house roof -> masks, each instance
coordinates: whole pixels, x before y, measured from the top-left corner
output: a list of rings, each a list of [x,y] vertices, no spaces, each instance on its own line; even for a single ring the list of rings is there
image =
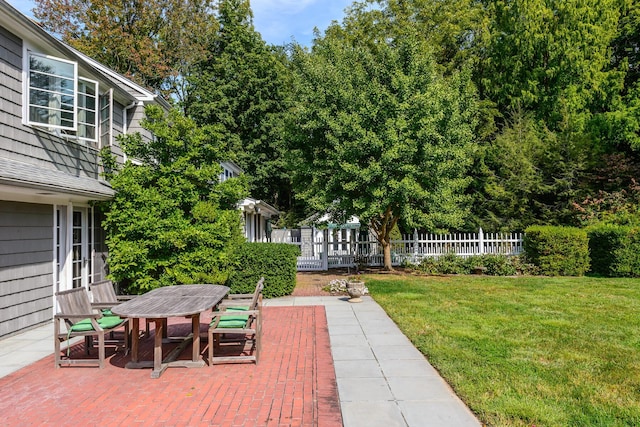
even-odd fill
[[[48,169],[31,164],[18,162],[0,158],[0,186],[19,187],[21,192],[28,193],[35,195],[69,198],[74,198],[84,200],[107,200],[113,197],[115,192],[107,182],[86,177],[70,175],[66,172]]]
[[[329,221],[331,220],[329,213],[317,212],[305,219],[298,224],[301,226],[325,226],[330,229],[357,229],[361,226],[359,218],[355,216],[350,217],[349,220],[342,224],[337,224]]]
[[[246,198],[238,203],[238,208],[246,212],[255,213],[259,213],[263,216],[267,218],[281,214],[276,208],[261,200],[257,200],[252,198]]]

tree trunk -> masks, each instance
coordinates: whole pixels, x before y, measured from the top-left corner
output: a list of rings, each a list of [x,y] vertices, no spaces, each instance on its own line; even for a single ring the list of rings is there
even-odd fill
[[[391,252],[391,248],[390,241],[387,240],[382,242],[384,258],[384,270],[387,271],[394,271],[394,269],[392,265]]]

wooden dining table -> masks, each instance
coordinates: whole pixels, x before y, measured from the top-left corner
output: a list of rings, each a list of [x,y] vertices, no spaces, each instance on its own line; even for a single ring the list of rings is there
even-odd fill
[[[158,288],[118,305],[114,306],[111,310],[114,314],[131,319],[131,359],[125,367],[131,369],[135,369],[153,367],[151,378],[159,378],[168,367],[204,367],[205,362],[200,355],[200,314],[212,309],[219,304],[229,291],[228,287],[220,285],[204,284],[193,284],[171,286]],[[170,352],[167,356],[163,357],[163,339],[166,335],[166,319],[174,317],[181,317],[190,318],[192,323],[192,332],[186,337],[178,337],[179,345]],[[152,320],[155,324],[154,353],[153,361],[138,361],[139,343],[140,319]],[[192,344],[192,360],[176,360],[179,355],[189,344]]]

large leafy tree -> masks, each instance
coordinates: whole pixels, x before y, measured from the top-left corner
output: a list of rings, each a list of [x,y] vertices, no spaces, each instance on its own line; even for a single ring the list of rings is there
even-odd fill
[[[384,250],[384,267],[391,270],[390,232],[401,219],[407,225],[434,229],[440,227],[459,227],[464,221],[465,213],[463,192],[469,181],[465,175],[473,155],[473,134],[476,112],[475,91],[468,72],[456,73],[447,79],[439,73],[425,44],[407,36],[390,44],[385,38],[351,37],[341,26],[333,25],[323,38],[317,38],[311,53],[301,49],[293,50],[292,63],[296,77],[296,103],[291,113],[290,130],[292,160],[301,197],[316,209],[327,210],[339,221],[356,214],[376,235]]]
[[[486,37],[489,18],[486,12],[486,1],[476,0],[366,0],[352,5],[350,13],[345,20],[345,25],[351,29],[359,28],[366,35],[376,32],[394,39],[407,36],[420,38],[431,47],[434,60],[448,71],[453,71],[474,60],[478,49],[482,47]],[[366,26],[362,26],[362,16],[368,16]]]
[[[91,0],[37,0],[34,14],[45,28],[60,35],[62,40],[82,52],[132,79],[142,85],[160,91],[166,96],[182,99],[184,92],[184,77],[189,73],[191,64],[205,55],[209,38],[217,29],[217,21],[215,17],[216,4],[215,0],[155,0],[137,1]]]
[[[291,206],[291,187],[284,161],[283,128],[283,114],[288,109],[289,87],[285,63],[287,59],[283,51],[267,46],[253,26],[251,9],[248,0],[222,0],[219,6],[219,28],[208,47],[208,56],[198,63],[189,79],[189,95],[185,104],[186,113],[201,124],[213,123],[220,124],[224,133],[229,151],[234,153],[234,159],[245,171],[249,177],[251,195],[272,203],[283,210]]]
[[[120,170],[113,170],[108,176],[117,195],[105,206],[106,218],[103,224],[107,232],[108,260],[111,278],[125,285],[132,294],[166,285],[196,283],[224,283],[230,272],[234,252],[243,239],[239,214],[235,207],[237,201],[246,195],[246,184],[242,178],[233,178],[220,183],[218,179],[221,172],[219,162],[227,158],[219,130],[214,126],[199,127],[174,109],[167,117],[158,107],[147,107],[147,118],[142,124],[156,136],[150,141],[145,141],[137,134],[126,135],[122,142],[129,157],[137,162],[128,161]]]

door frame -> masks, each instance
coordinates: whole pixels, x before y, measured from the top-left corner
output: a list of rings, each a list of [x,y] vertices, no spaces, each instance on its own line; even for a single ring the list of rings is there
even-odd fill
[[[80,262],[80,276],[76,278],[77,286],[87,288],[93,275],[93,264],[92,260],[93,252],[93,239],[91,235],[93,230],[93,208],[89,205],[69,203],[65,205],[59,204],[53,206],[54,218],[54,260],[53,264],[54,282],[56,286],[56,291],[68,290],[74,288],[74,262]],[[80,250],[77,254],[79,259],[74,260],[74,230],[78,230],[75,236],[79,238]],[[79,225],[74,226],[74,216],[79,215]]]

